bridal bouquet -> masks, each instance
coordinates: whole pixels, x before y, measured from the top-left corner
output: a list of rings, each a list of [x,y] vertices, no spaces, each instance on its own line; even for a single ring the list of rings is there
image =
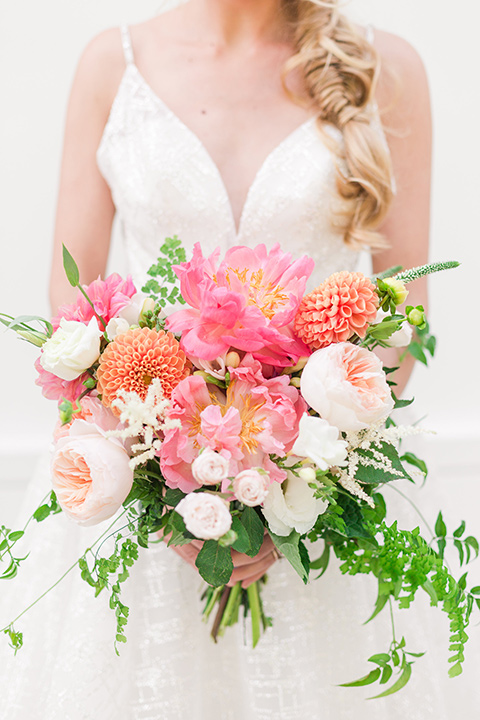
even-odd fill
[[[480,588],[466,589],[466,574],[457,582],[443,561],[447,531],[440,512],[432,545],[417,530],[404,531],[386,521],[385,484],[427,473],[425,463],[410,452],[399,453],[399,440],[419,430],[399,425],[389,415],[410,402],[396,399],[391,372],[373,351],[376,347],[403,346],[424,363],[435,347],[422,307],[405,306],[408,282],[458,263],[436,263],[404,272],[398,267],[371,279],[358,272],[337,272],[309,294],[303,295],[314,262],[305,256],[295,261],[278,246],[232,247],[221,260],[218,251],[205,259],[198,244],[189,263],[177,238],[167,240],[141,294],[131,281],[115,274],[82,287],[73,257],[64,248],[64,266],[70,283],[79,289],[76,303],[62,307],[50,323],[39,318],[0,316],[3,322],[41,350],[36,366],[44,395],[58,402],[59,416],[51,465],[53,492],[32,516],[37,522],[61,510],[80,525],[92,525],[112,518],[111,524],[77,562],[83,579],[98,593],[107,588],[117,619],[116,643],[124,642],[128,611],[121,599],[121,587],[140,551],[153,540],[177,546],[203,540],[195,565],[206,582],[204,618],[217,608],[212,633],[215,639],[243,615],[250,614],[253,646],[271,621],[265,614],[261,597],[263,578],[243,589],[241,582],[228,587],[233,570],[231,550],[257,557],[266,537],[306,583],[312,570],[324,574],[332,552],[341,560],[341,573],[370,573],[378,580],[378,596],[372,618],[392,601],[407,609],[420,588],[450,616],[452,676],[461,672],[466,628]],[[395,671],[398,676],[380,695],[392,694],[408,681],[415,654],[394,637],[388,650],[370,658],[375,669],[352,685],[387,684]],[[1,527],[0,554],[9,564],[2,577],[15,577],[20,563],[13,548],[24,532]],[[478,543],[461,525],[453,534],[463,562],[479,552]],[[105,558],[93,549],[108,536],[113,537],[114,551]],[[13,625],[3,629],[17,650],[23,638]]]

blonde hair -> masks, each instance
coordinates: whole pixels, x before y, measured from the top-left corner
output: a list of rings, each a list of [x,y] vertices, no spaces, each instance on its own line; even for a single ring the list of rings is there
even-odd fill
[[[297,68],[301,68],[308,97],[318,114],[318,122],[320,129],[325,123],[335,126],[342,134],[342,141],[333,144],[332,148],[337,157],[337,190],[341,199],[340,208],[334,214],[334,224],[343,233],[346,244],[354,248],[381,249],[386,244],[378,229],[386,215],[393,197],[391,159],[383,134],[379,132],[378,119],[374,96],[380,65],[379,55],[370,42],[338,11],[338,0],[283,0],[285,11],[294,24],[296,53],[287,62],[284,69],[284,85],[289,72]]]

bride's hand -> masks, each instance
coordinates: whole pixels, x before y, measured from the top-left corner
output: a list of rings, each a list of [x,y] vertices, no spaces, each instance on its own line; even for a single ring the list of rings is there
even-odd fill
[[[245,588],[262,577],[278,558],[278,554],[272,541],[268,533],[264,539],[263,543],[258,554],[253,558],[232,549],[232,558],[234,566],[234,570],[227,586],[233,586],[238,582],[242,582],[242,587]],[[195,562],[199,552],[203,546],[203,542],[199,540],[195,540],[183,546],[171,546],[172,549],[189,564],[198,571],[196,567]]]

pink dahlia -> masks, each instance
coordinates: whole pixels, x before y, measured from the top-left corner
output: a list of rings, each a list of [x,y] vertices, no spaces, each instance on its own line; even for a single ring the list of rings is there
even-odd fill
[[[305,289],[305,285],[315,263],[307,255],[293,262],[291,254],[283,253],[277,243],[268,253],[265,244],[252,248],[238,246],[228,250],[223,261],[217,266],[219,251],[215,251],[208,259],[203,257],[200,246],[196,243],[191,261],[174,268],[180,280],[182,296],[191,307],[172,314],[167,321],[167,328],[182,335],[181,344],[186,354],[209,362],[233,348],[250,353],[257,358],[278,366],[294,364],[300,357],[309,354],[307,347],[292,333],[292,324]]]
[[[130,299],[137,293],[130,275],[125,280],[115,272],[103,281],[99,278],[88,285],[83,286],[84,290],[95,307],[95,312],[108,323],[110,319],[117,317],[123,308],[130,303]],[[77,289],[77,299],[75,303],[61,306],[52,321],[54,331],[58,328],[62,317],[88,324],[94,315],[94,311],[81,292]],[[103,326],[99,323],[99,327],[103,330]]]
[[[229,369],[231,380],[226,393],[211,394],[204,379],[200,376],[191,376],[180,382],[173,392],[171,398],[173,407],[169,414],[170,418],[180,420],[181,427],[168,430],[160,450],[161,468],[168,487],[178,487],[185,492],[190,492],[199,486],[192,473],[191,465],[198,456],[201,448],[210,448],[229,460],[229,478],[235,477],[244,469],[261,467],[269,473],[271,480],[281,482],[286,478],[286,472],[278,467],[270,458],[271,454],[282,456],[291,449],[298,434],[299,420],[307,407],[297,389],[289,384],[289,377],[285,375],[268,379],[263,376],[261,364],[250,355],[246,355],[239,367]],[[231,481],[227,479],[223,484],[224,491]]]
[[[296,334],[312,349],[320,349],[332,343],[344,342],[355,334],[362,338],[365,336],[369,324],[375,321],[379,300],[375,287],[368,278],[359,272],[355,273],[344,271],[332,275],[311,293],[305,296],[299,306],[294,325]]]

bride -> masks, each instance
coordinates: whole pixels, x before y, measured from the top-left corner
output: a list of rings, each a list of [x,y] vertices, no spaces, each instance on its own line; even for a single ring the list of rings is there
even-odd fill
[[[66,129],[51,281],[52,310],[73,299],[60,262],[62,242],[76,258],[84,284],[105,271],[114,214],[120,221],[130,271],[139,288],[163,238],[177,233],[188,252],[198,240],[205,254],[237,244],[279,243],[296,256],[307,252],[316,262],[314,285],[336,269],[354,269],[360,248],[372,249],[374,271],[398,264],[413,266],[425,262],[428,236],[431,128],[428,91],[421,61],[411,47],[395,36],[350,25],[338,11],[337,3],[314,0],[193,0],[139,26],[106,31],[91,42],[80,61],[71,96]],[[419,672],[402,694],[372,704],[335,685],[361,675],[365,657],[383,650],[389,640],[388,617],[362,628],[374,600],[375,587],[330,571],[319,581],[301,588],[284,562],[275,562],[270,552],[254,563],[237,554],[234,579],[250,581],[268,569],[265,601],[276,622],[254,651],[244,645],[241,627],[234,628],[214,647],[199,617],[199,580],[184,549],[180,557],[161,544],[142,555],[129,584],[127,603],[131,608],[129,640],[118,659],[113,652],[113,619],[101,597],[94,601],[88,586],[72,575],[24,618],[25,646],[9,667],[1,702],[9,718],[187,720],[274,720],[374,718],[446,718],[434,650],[417,663]],[[76,530],[61,516],[50,521],[32,551],[25,605],[51,577],[55,579],[101,531]],[[418,651],[431,646],[432,622],[413,616],[407,630]],[[419,281],[411,289],[411,304],[425,303],[425,284]],[[397,376],[402,388],[412,367],[406,361]],[[391,132],[383,134],[378,107],[388,109],[381,118]]]

